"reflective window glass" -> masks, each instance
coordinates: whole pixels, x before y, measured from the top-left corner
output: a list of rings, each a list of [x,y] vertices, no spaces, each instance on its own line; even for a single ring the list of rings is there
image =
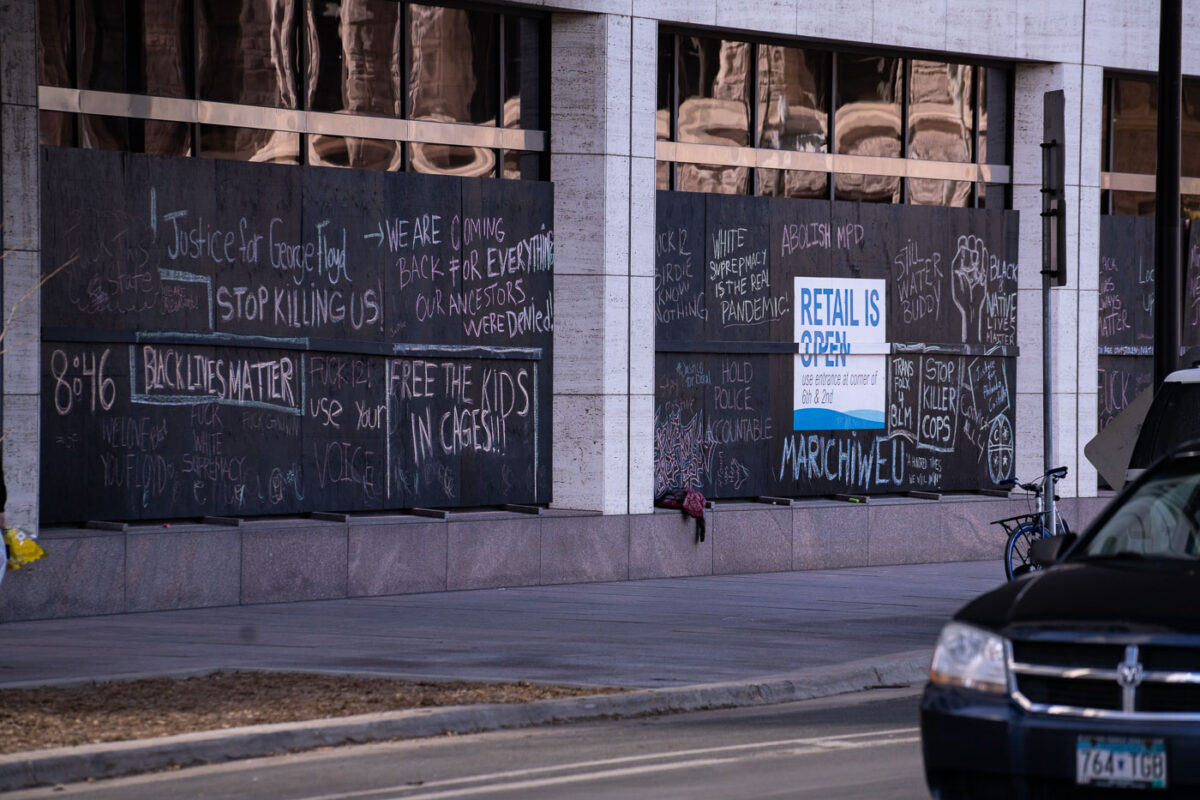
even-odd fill
[[[536,130],[547,127],[548,19],[530,12],[493,12],[382,0],[341,0],[329,3],[294,0],[157,0],[153,3],[116,0],[38,0],[38,85],[201,100],[260,107],[381,116]],[[544,154],[467,146],[471,138],[448,134],[449,145],[319,135],[255,129],[242,126],[198,126],[162,120],[45,113],[39,119],[40,140],[45,144],[299,164],[303,146],[305,163],[544,180],[548,162]],[[233,123],[251,122],[253,112],[232,111]],[[442,138],[438,128],[424,128],[421,138]]]
[[[79,115],[79,146],[91,149],[112,150],[168,156],[191,156],[191,126],[186,123],[95,115]]]
[[[298,108],[296,12],[296,0],[198,0],[198,79],[200,99],[290,109]]]
[[[679,79],[678,142],[744,146],[750,145],[750,102],[753,66],[750,60],[752,47],[747,43],[689,36],[680,36]]]
[[[498,51],[498,17],[494,13],[421,5],[410,5],[410,36],[409,113],[410,118],[444,122],[495,125],[499,108]]]
[[[543,24],[537,19],[509,15],[505,20],[504,110],[503,123],[505,127],[537,130],[543,128],[542,51]]]
[[[665,161],[656,161],[656,189],[665,191],[671,189],[671,173],[672,163]]]
[[[837,95],[835,123],[835,149],[837,153],[898,158],[901,153],[902,117],[902,59],[878,56],[838,55],[837,62]],[[856,178],[846,182],[838,181],[839,187],[862,183]],[[889,184],[894,181],[898,191],[898,179],[882,179]]]
[[[1111,171],[1110,133],[1112,116],[1111,107],[1112,77],[1105,75],[1104,86],[1102,94],[1102,132],[1101,171]],[[1107,197],[1102,204],[1102,209],[1107,208]]]
[[[1111,172],[1154,174],[1156,168],[1157,94],[1155,81],[1131,78],[1114,79],[1111,96],[1112,115],[1111,146],[1112,155]]]
[[[896,177],[847,173],[836,173],[834,179],[835,200],[866,202],[899,203],[900,198],[900,179]]]
[[[312,165],[388,171],[403,171],[403,145],[396,141],[365,138],[310,134],[307,138],[307,153],[308,163]]]
[[[702,192],[726,194],[747,194],[749,189],[750,169],[746,167],[739,167],[684,163],[679,163],[676,167],[676,189],[680,191]]]
[[[1183,217],[1190,220],[1200,219],[1200,196],[1194,195],[1181,195],[1181,201],[1183,212]]]
[[[507,179],[532,180],[541,180],[543,159],[541,153],[508,150],[504,152],[503,167],[503,177]]]
[[[974,70],[968,65],[916,59],[909,60],[908,157],[915,159],[969,163],[973,160],[974,92],[973,88]]]
[[[39,144],[46,146],[54,146],[73,147],[77,146],[77,128],[78,120],[76,115],[60,112],[40,111],[39,116]]]
[[[761,169],[757,169],[757,194],[763,196],[795,198],[828,199],[829,193],[829,174],[824,172],[793,170]]]
[[[190,3],[183,0],[157,0],[141,4],[141,11],[137,17],[142,38],[138,60],[140,67],[136,85],[130,87],[131,91],[161,97],[185,98],[194,96],[193,57],[194,26]]]
[[[156,120],[139,121],[142,145],[139,151],[149,154],[168,156],[192,156],[192,126],[184,123]]]
[[[116,92],[130,92],[132,80],[128,72],[130,56],[127,38],[127,24],[124,0],[95,0],[79,4],[79,27],[78,80],[80,89]]]
[[[132,151],[130,131],[130,120],[119,117],[95,115],[80,115],[80,146],[87,149]]]
[[[72,0],[37,0],[38,16],[38,81],[40,85],[69,88],[75,88],[74,69],[74,36]]]
[[[415,172],[466,177],[496,177],[497,169],[497,158],[496,151],[486,148],[423,143],[412,143],[410,169]]]
[[[1010,115],[1009,109],[1010,87],[1010,72],[1004,69],[987,67],[979,69],[979,106],[978,163],[1004,164],[1008,162]]]
[[[190,8],[183,0],[167,0],[135,6],[122,0],[101,0],[78,4],[79,45],[78,60],[78,89],[170,97],[190,97],[192,93],[191,73],[192,27]],[[61,76],[70,73],[62,61],[71,57],[58,49],[44,49],[42,66],[45,76],[55,81],[52,85],[65,85],[59,81]],[[43,31],[42,37],[62,35],[70,42],[69,16],[52,22],[49,33]]]
[[[1181,175],[1188,177],[1200,177],[1200,81],[1185,79],[1182,85],[1181,108]]]
[[[291,132],[226,126],[200,125],[198,154],[203,157],[280,164],[299,164],[300,134]]]
[[[812,52],[796,48],[761,44],[758,48],[758,101],[757,124],[759,132],[759,147],[810,152],[828,152],[828,107],[829,55],[821,52]]]
[[[305,29],[309,63],[305,76],[307,108],[315,111],[394,116],[401,114],[403,50],[403,5],[389,0],[344,0],[340,3],[308,3]]]
[[[898,57],[866,53],[845,53],[767,43],[743,42],[668,31],[659,34],[656,140],[662,141],[895,159],[902,158],[963,164],[1009,164],[1011,148],[1011,68]],[[1012,198],[1005,185],[976,184],[978,170],[968,166],[948,179],[917,178],[906,184],[898,177],[835,170],[873,170],[874,162],[832,159],[833,172],[737,167],[665,162],[657,165],[656,187],[688,191],[749,192],[762,196],[820,198],[831,196],[859,202],[899,202],[902,196],[915,204],[1009,207]],[[697,151],[679,147],[676,158],[697,158]],[[1200,141],[1200,106],[1197,102],[1197,134]]]
[[[909,178],[908,183],[908,202],[913,205],[929,205],[955,207],[968,207],[971,203],[971,196],[972,182],[937,179],[929,179]]]
[[[1118,215],[1141,216],[1153,216],[1155,212],[1155,194],[1151,192],[1113,191],[1110,193],[1112,200],[1112,213]]]
[[[674,105],[675,77],[675,36],[671,34],[662,34],[659,39],[657,95],[656,128],[656,138],[660,141],[668,141],[673,138],[672,123],[672,116]]]

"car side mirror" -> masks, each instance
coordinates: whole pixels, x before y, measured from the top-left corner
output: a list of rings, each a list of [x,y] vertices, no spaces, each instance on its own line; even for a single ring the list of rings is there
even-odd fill
[[[1058,561],[1076,540],[1076,534],[1068,533],[1054,536],[1039,538],[1031,544],[1029,552],[1031,561],[1040,566],[1048,566]]]

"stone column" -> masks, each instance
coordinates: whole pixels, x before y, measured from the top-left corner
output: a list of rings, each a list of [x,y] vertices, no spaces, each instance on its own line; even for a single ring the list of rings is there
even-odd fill
[[[558,507],[600,511],[606,514],[646,513],[652,511],[653,453],[655,137],[657,22],[620,15],[557,13],[552,16],[551,85],[551,177],[555,184],[554,462],[553,504]]]
[[[3,464],[8,493],[7,523],[36,531],[39,511],[40,298],[34,290],[40,275],[40,223],[36,32],[36,0],[0,0],[0,244],[4,252],[0,308],[6,319],[17,302],[21,302],[3,338],[4,355],[0,385],[3,407]]]
[[[1014,206],[1020,213],[1018,328],[1020,352],[1017,374],[1017,435],[1016,474],[1025,481],[1043,472],[1043,398],[1041,172],[1044,92],[1060,89],[1065,93],[1066,173],[1066,198],[1068,205],[1067,286],[1052,289],[1052,377],[1055,462],[1069,466],[1068,478],[1058,486],[1062,496],[1096,496],[1097,472],[1083,455],[1083,447],[1097,432],[1099,193],[1103,70],[1098,67],[1081,68],[1078,63],[1017,67],[1015,79],[1014,143]]]

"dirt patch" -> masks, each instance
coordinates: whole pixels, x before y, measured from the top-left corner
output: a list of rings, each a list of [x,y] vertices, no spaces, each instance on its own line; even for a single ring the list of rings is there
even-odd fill
[[[294,673],[232,672],[185,678],[160,678],[79,686],[0,690],[0,753],[15,753],[55,747],[128,740],[249,725],[299,721],[423,707],[491,703],[520,703],[535,700],[614,692],[619,690],[537,686],[524,682],[514,684],[446,683]]]

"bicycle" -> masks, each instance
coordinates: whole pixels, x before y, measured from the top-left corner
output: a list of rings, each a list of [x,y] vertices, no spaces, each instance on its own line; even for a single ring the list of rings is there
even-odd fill
[[[1004,481],[1000,485],[1015,485],[1033,494],[1035,511],[994,521],[990,524],[1000,525],[1007,535],[1004,551],[1004,563],[1006,576],[1009,581],[1041,566],[1030,560],[1030,547],[1036,539],[1052,535],[1046,531],[1045,517],[1048,513],[1045,507],[1046,482],[1050,481],[1052,491],[1055,484],[1067,475],[1067,466],[1049,469],[1039,478],[1027,483],[1019,483],[1015,477]],[[1058,534],[1070,533],[1066,520],[1058,513],[1056,528]]]

